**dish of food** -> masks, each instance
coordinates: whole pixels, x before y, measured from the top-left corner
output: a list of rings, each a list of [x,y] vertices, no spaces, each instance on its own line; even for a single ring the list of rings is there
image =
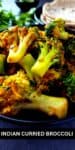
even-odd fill
[[[70,108],[71,104],[75,102],[75,35],[65,30],[65,22],[61,19],[57,19],[52,22],[41,29],[40,28],[35,26],[27,28],[28,27],[21,27],[15,26],[8,29],[0,33],[0,114],[2,115],[9,116],[13,117],[14,116],[23,110],[31,112],[30,110],[34,111],[39,110],[38,115],[40,110],[41,114],[43,111],[43,121],[46,116],[50,117],[54,116],[59,119],[67,118]],[[35,115],[36,117],[36,113],[33,113],[33,119]],[[26,116],[26,112],[24,115]]]

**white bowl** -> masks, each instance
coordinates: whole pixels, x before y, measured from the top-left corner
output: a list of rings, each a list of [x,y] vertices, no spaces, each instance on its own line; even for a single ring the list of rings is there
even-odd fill
[[[57,18],[61,18],[65,20],[66,25],[73,26],[75,26],[75,0],[55,0],[52,2],[47,2],[43,5],[42,9],[41,20],[46,24],[47,24],[51,21]]]

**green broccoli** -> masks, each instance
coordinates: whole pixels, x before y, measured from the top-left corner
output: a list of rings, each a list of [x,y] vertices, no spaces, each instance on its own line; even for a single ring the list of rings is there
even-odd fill
[[[73,36],[72,34],[68,33],[65,29],[65,21],[61,19],[58,19],[51,22],[51,23],[47,25],[45,30],[46,34],[46,36],[50,37],[51,36],[56,37],[56,38],[65,40]]]
[[[73,61],[75,62],[75,38],[71,38],[66,41],[64,41],[63,45],[64,43],[64,46],[65,56],[68,60]]]
[[[56,40],[53,40],[52,43],[51,49],[47,42],[45,44],[43,41],[41,45],[40,43],[40,51],[41,51],[36,61],[32,67],[31,70],[33,73],[33,74],[38,76],[43,77],[50,67],[54,66],[53,65],[58,63],[61,64],[60,60],[61,56],[60,58],[61,53],[61,49],[62,45],[59,41],[57,43]]]
[[[66,94],[71,100],[75,100],[75,99],[73,99],[75,95],[75,74],[74,74],[70,72],[68,73],[64,76],[62,80],[65,88]]]
[[[54,21],[52,22],[46,26],[45,30],[46,34],[46,36],[50,36],[52,33],[52,32],[56,26],[56,22]]]
[[[19,70],[16,74],[8,76],[4,76],[4,78],[3,82],[0,87],[0,104],[2,107],[0,111],[0,114],[6,114],[6,113],[10,115],[16,113],[21,110],[24,109],[28,108],[31,109],[31,108],[40,110],[44,112],[50,116],[53,116],[51,115],[58,117],[60,119],[66,117],[68,110],[68,102],[66,98],[64,97],[60,97],[48,96],[38,92],[37,91],[34,86],[32,86],[30,81],[29,80],[27,76],[23,70]],[[11,91],[11,95],[10,93]],[[12,102],[13,100],[13,104]]]
[[[32,65],[35,63],[35,59],[33,57],[29,52],[27,55],[25,55],[19,63],[23,68],[26,72],[28,77],[29,77],[30,80],[33,80],[33,76],[31,70]]]

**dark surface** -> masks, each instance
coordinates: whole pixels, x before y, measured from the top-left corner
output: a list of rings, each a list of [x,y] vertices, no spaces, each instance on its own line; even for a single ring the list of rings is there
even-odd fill
[[[56,140],[39,140],[41,139],[37,140],[33,139],[35,140],[1,140],[0,143],[0,149],[3,150],[75,150],[75,146],[74,148],[75,144],[75,140],[58,140],[60,141]]]

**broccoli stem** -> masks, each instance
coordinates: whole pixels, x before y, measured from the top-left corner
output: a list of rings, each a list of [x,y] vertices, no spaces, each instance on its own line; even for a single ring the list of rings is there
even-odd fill
[[[28,54],[23,57],[23,58],[19,63],[23,68],[26,72],[28,77],[29,77],[30,80],[33,80],[33,75],[31,71],[31,68],[35,62],[35,60],[31,54],[29,52]]]
[[[44,75],[47,71],[49,68],[50,67],[55,63],[55,58],[58,52],[58,51],[55,47],[51,47],[53,48],[48,52],[48,47],[45,43],[45,46],[44,44],[42,49],[41,47],[41,53],[38,58],[34,65],[32,66],[31,70],[35,76],[36,75],[37,75],[41,77],[44,76]]]
[[[5,58],[6,56],[4,54],[0,54],[0,74],[4,74],[5,72],[5,66],[4,68]]]
[[[33,103],[33,107],[35,103],[35,109],[37,105],[37,109],[38,108],[42,111],[46,113],[51,116],[52,115],[54,115],[58,117],[58,118],[62,118],[66,117],[68,109],[68,102],[66,98],[62,97],[63,98],[59,97],[57,97],[47,96],[42,94],[38,94],[35,90],[35,92],[31,92],[33,93],[29,96],[28,95],[29,100]]]
[[[12,109],[12,113],[15,113],[15,115],[17,111],[17,113],[22,109],[36,109],[46,113],[47,115],[51,116],[55,116],[60,119],[64,118],[65,117],[66,117],[68,109],[68,103],[67,99],[62,97],[63,98],[59,97],[61,98],[57,97],[48,96],[41,94],[36,93],[38,92],[32,92],[32,93],[29,97],[29,94],[27,98],[30,100],[30,103],[25,102],[23,103],[17,103],[10,107]]]
[[[26,93],[25,98],[29,100],[28,102],[22,101],[22,103],[17,102],[13,103],[15,104],[10,106],[10,110],[13,115],[13,113],[15,114],[19,112],[20,110],[25,109],[36,109],[41,111],[45,113],[49,116],[55,116],[60,119],[65,118],[67,114],[68,110],[68,102],[66,98],[64,97],[57,97],[49,96],[37,93],[36,91],[31,91],[33,92],[29,94],[29,93],[30,92]],[[0,113],[5,113],[4,111]]]

